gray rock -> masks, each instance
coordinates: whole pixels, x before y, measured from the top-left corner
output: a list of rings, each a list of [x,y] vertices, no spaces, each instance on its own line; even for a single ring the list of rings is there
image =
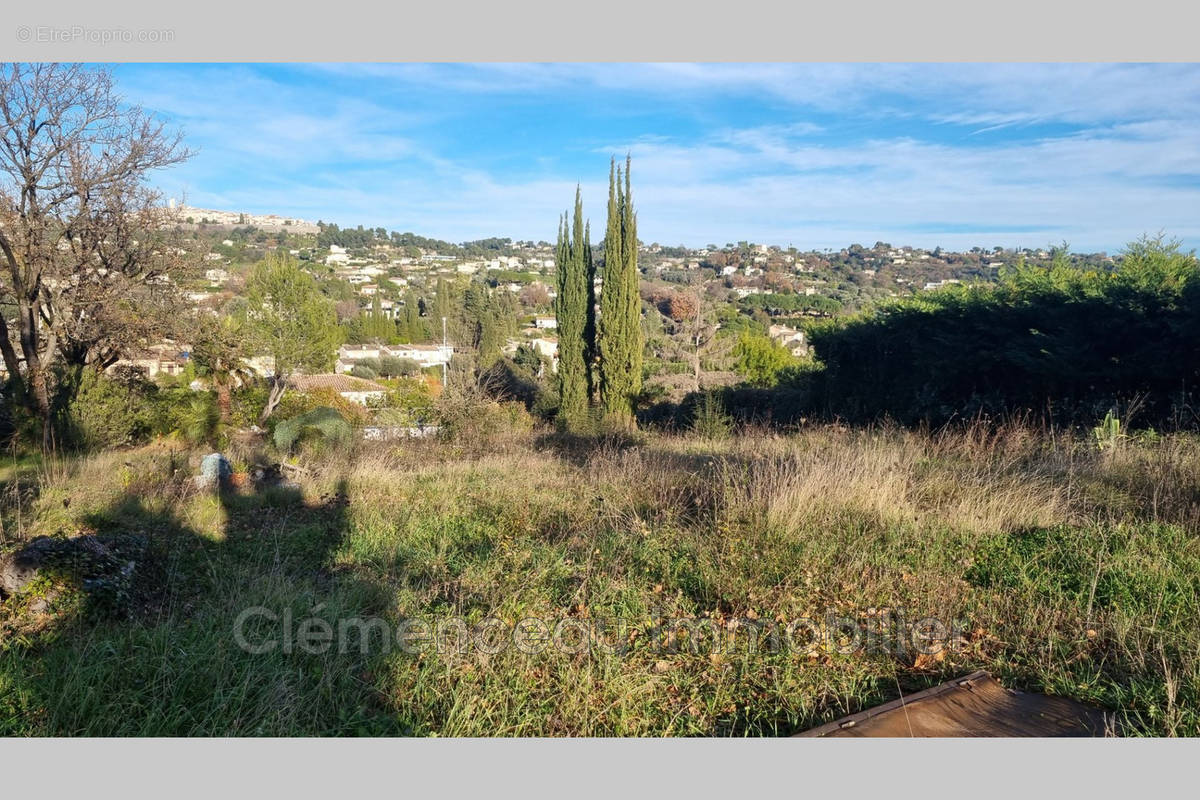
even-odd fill
[[[45,571],[53,575],[73,577],[90,596],[115,606],[123,605],[128,597],[137,563],[145,553],[148,543],[145,537],[137,535],[119,535],[101,540],[92,534],[68,538],[43,536],[33,540],[17,551],[0,557],[0,595],[7,597],[21,593]]]
[[[6,596],[16,595],[38,577],[43,564],[61,549],[51,537],[38,537],[20,550],[0,558],[0,593]]]
[[[231,464],[223,454],[217,453],[212,453],[203,457],[200,468],[200,475],[196,477],[196,484],[203,489],[211,490],[229,486],[233,472]]]

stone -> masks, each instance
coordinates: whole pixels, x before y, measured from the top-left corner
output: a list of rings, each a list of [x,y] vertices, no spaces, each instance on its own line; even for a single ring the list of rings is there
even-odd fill
[[[41,536],[33,540],[17,551],[0,558],[0,596],[9,597],[20,593],[44,573],[72,579],[95,600],[114,607],[123,606],[128,599],[137,563],[144,555],[149,542],[143,536],[126,534],[108,537],[103,541],[95,535],[88,534],[69,538]]]
[[[21,549],[0,559],[0,595],[9,596],[19,593],[39,576],[41,568],[52,555],[62,548],[51,537],[38,537]]]
[[[232,466],[227,458],[221,453],[211,453],[203,457],[200,467],[200,475],[196,477],[196,483],[201,489],[212,490],[229,486],[233,475]]]

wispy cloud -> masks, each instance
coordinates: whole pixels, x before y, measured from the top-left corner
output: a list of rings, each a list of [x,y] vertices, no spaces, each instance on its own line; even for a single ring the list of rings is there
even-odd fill
[[[981,244],[979,236],[1015,237],[1034,245],[1065,238],[1077,246],[1111,249],[1145,231],[1163,229],[1200,244],[1200,68],[1195,65],[798,65],[637,64],[367,65],[122,65],[117,75],[128,98],[155,109],[182,127],[200,155],[162,180],[194,203],[412,230],[456,240],[491,235],[545,239],[580,179],[592,214],[602,213],[608,156],[632,152],[642,234],[659,241],[698,243],[750,239],[802,246],[836,246],[879,238],[948,246]]]

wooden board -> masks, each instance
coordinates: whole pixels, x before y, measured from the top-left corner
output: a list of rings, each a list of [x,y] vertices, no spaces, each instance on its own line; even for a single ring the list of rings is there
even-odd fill
[[[980,671],[797,734],[802,737],[1087,737],[1116,735],[1114,716],[1100,709],[1063,698],[1008,690],[986,672]]]

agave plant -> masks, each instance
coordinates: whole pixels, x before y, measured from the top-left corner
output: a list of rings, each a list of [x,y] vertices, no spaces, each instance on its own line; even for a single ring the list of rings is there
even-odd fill
[[[1121,430],[1121,420],[1110,409],[1100,424],[1092,430],[1098,447],[1102,451],[1112,450],[1116,448],[1119,441],[1126,437]]]

